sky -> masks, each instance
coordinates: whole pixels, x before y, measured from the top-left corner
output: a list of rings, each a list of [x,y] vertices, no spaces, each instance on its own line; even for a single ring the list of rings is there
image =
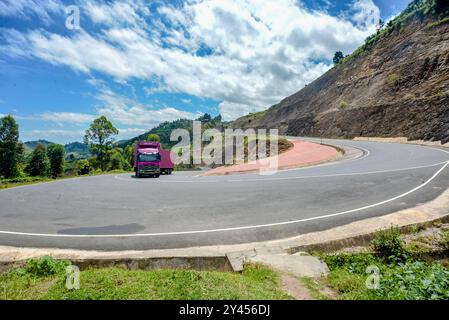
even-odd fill
[[[380,18],[387,21],[401,12],[410,0],[350,0],[346,1],[314,0],[179,0],[168,1],[154,0],[70,0],[0,0],[0,115],[13,114],[19,122],[21,141],[44,139],[60,143],[82,140],[83,132],[96,117],[104,115],[120,130],[119,139],[130,138],[145,132],[162,122],[182,118],[195,119],[205,112],[214,116],[221,114],[224,120],[233,120],[240,116],[265,109],[296,92],[331,68],[334,53],[339,50],[348,54],[362,44],[365,38],[376,31],[376,26]]]

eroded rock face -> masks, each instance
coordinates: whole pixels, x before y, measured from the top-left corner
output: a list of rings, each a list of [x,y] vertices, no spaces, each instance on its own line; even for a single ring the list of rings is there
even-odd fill
[[[332,69],[308,86],[269,109],[265,114],[250,121],[244,116],[233,123],[234,128],[258,127],[279,128],[282,134],[336,137],[379,136],[404,136],[414,140],[418,139],[449,142],[449,22],[435,24],[435,17],[415,17],[403,28],[397,28],[389,35],[380,40],[375,46],[356,57]]]

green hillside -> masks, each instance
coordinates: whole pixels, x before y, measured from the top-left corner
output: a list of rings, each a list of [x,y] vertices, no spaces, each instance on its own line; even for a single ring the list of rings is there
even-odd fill
[[[66,158],[74,160],[77,159],[84,159],[89,157],[89,150],[88,145],[84,144],[80,142],[73,142],[65,145],[64,147]],[[50,145],[56,143],[46,140],[41,139],[34,141],[29,141],[24,143],[25,155],[29,155],[36,147],[36,146],[40,144],[45,146],[46,148]]]
[[[147,138],[149,134],[156,134],[160,136],[162,144],[164,148],[170,148],[176,144],[177,142],[170,141],[170,135],[173,130],[178,129],[185,129],[189,131],[192,136],[192,120],[186,119],[181,119],[169,122],[164,122],[155,127],[147,132],[143,134],[128,140],[117,141],[117,146],[124,148],[129,145],[135,142],[135,141],[144,140]],[[197,121],[201,121],[203,130],[211,128],[221,128],[227,125],[227,123],[223,122],[220,115],[214,118],[212,118],[209,114],[205,114],[197,119]]]
[[[50,145],[55,143],[45,140],[41,139],[39,140],[33,141],[29,141],[24,143],[24,149],[26,154],[28,154],[32,152],[36,147],[36,146],[40,144],[45,146],[46,148]]]

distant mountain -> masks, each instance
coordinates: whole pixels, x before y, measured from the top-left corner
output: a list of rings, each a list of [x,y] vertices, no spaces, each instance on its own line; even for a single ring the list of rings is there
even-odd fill
[[[375,34],[367,38],[365,44],[312,83],[263,112],[248,115],[233,122],[232,128],[278,128],[281,134],[304,136],[316,136],[353,138],[359,136],[370,137],[407,137],[411,140],[427,140],[449,142],[449,0],[414,0],[403,13],[392,20]]]
[[[83,143],[77,142],[71,142],[73,143],[66,144],[64,147],[67,159],[68,157],[72,158],[71,156],[72,154],[75,159],[88,158],[90,154],[88,145]]]
[[[25,149],[25,153],[31,153],[36,147],[36,146],[40,144],[45,146],[46,147],[47,147],[52,144],[54,144],[55,143],[45,140],[39,140],[35,141],[29,141],[24,143]]]
[[[89,153],[89,149],[88,145],[80,142],[71,142],[73,143],[66,144],[64,147],[66,153],[75,152],[77,152],[81,154],[87,154]]]
[[[82,159],[86,158],[90,156],[88,145],[78,142],[73,142],[65,145],[64,148],[67,159]],[[36,147],[36,146],[40,144],[45,146],[46,148],[50,145],[56,143],[45,140],[38,140],[34,141],[29,141],[24,143],[25,149],[25,154],[31,153]]]

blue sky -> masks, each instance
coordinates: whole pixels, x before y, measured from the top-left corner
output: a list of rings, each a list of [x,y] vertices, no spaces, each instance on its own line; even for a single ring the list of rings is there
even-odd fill
[[[219,112],[227,120],[268,107],[300,89],[328,70],[332,65],[333,53],[338,50],[349,53],[360,45],[367,36],[375,32],[378,19],[388,20],[404,9],[410,1],[366,0],[338,1],[254,0],[116,1],[76,0],[68,1],[52,0],[0,0],[0,115],[13,114],[19,121],[22,141],[45,139],[62,143],[81,140],[84,131],[95,117],[105,114],[121,132],[119,138],[129,138],[144,132],[161,122],[184,118],[195,118],[206,112],[216,116]],[[79,28],[67,28],[66,21],[74,13],[66,8],[74,4],[80,11]]]

